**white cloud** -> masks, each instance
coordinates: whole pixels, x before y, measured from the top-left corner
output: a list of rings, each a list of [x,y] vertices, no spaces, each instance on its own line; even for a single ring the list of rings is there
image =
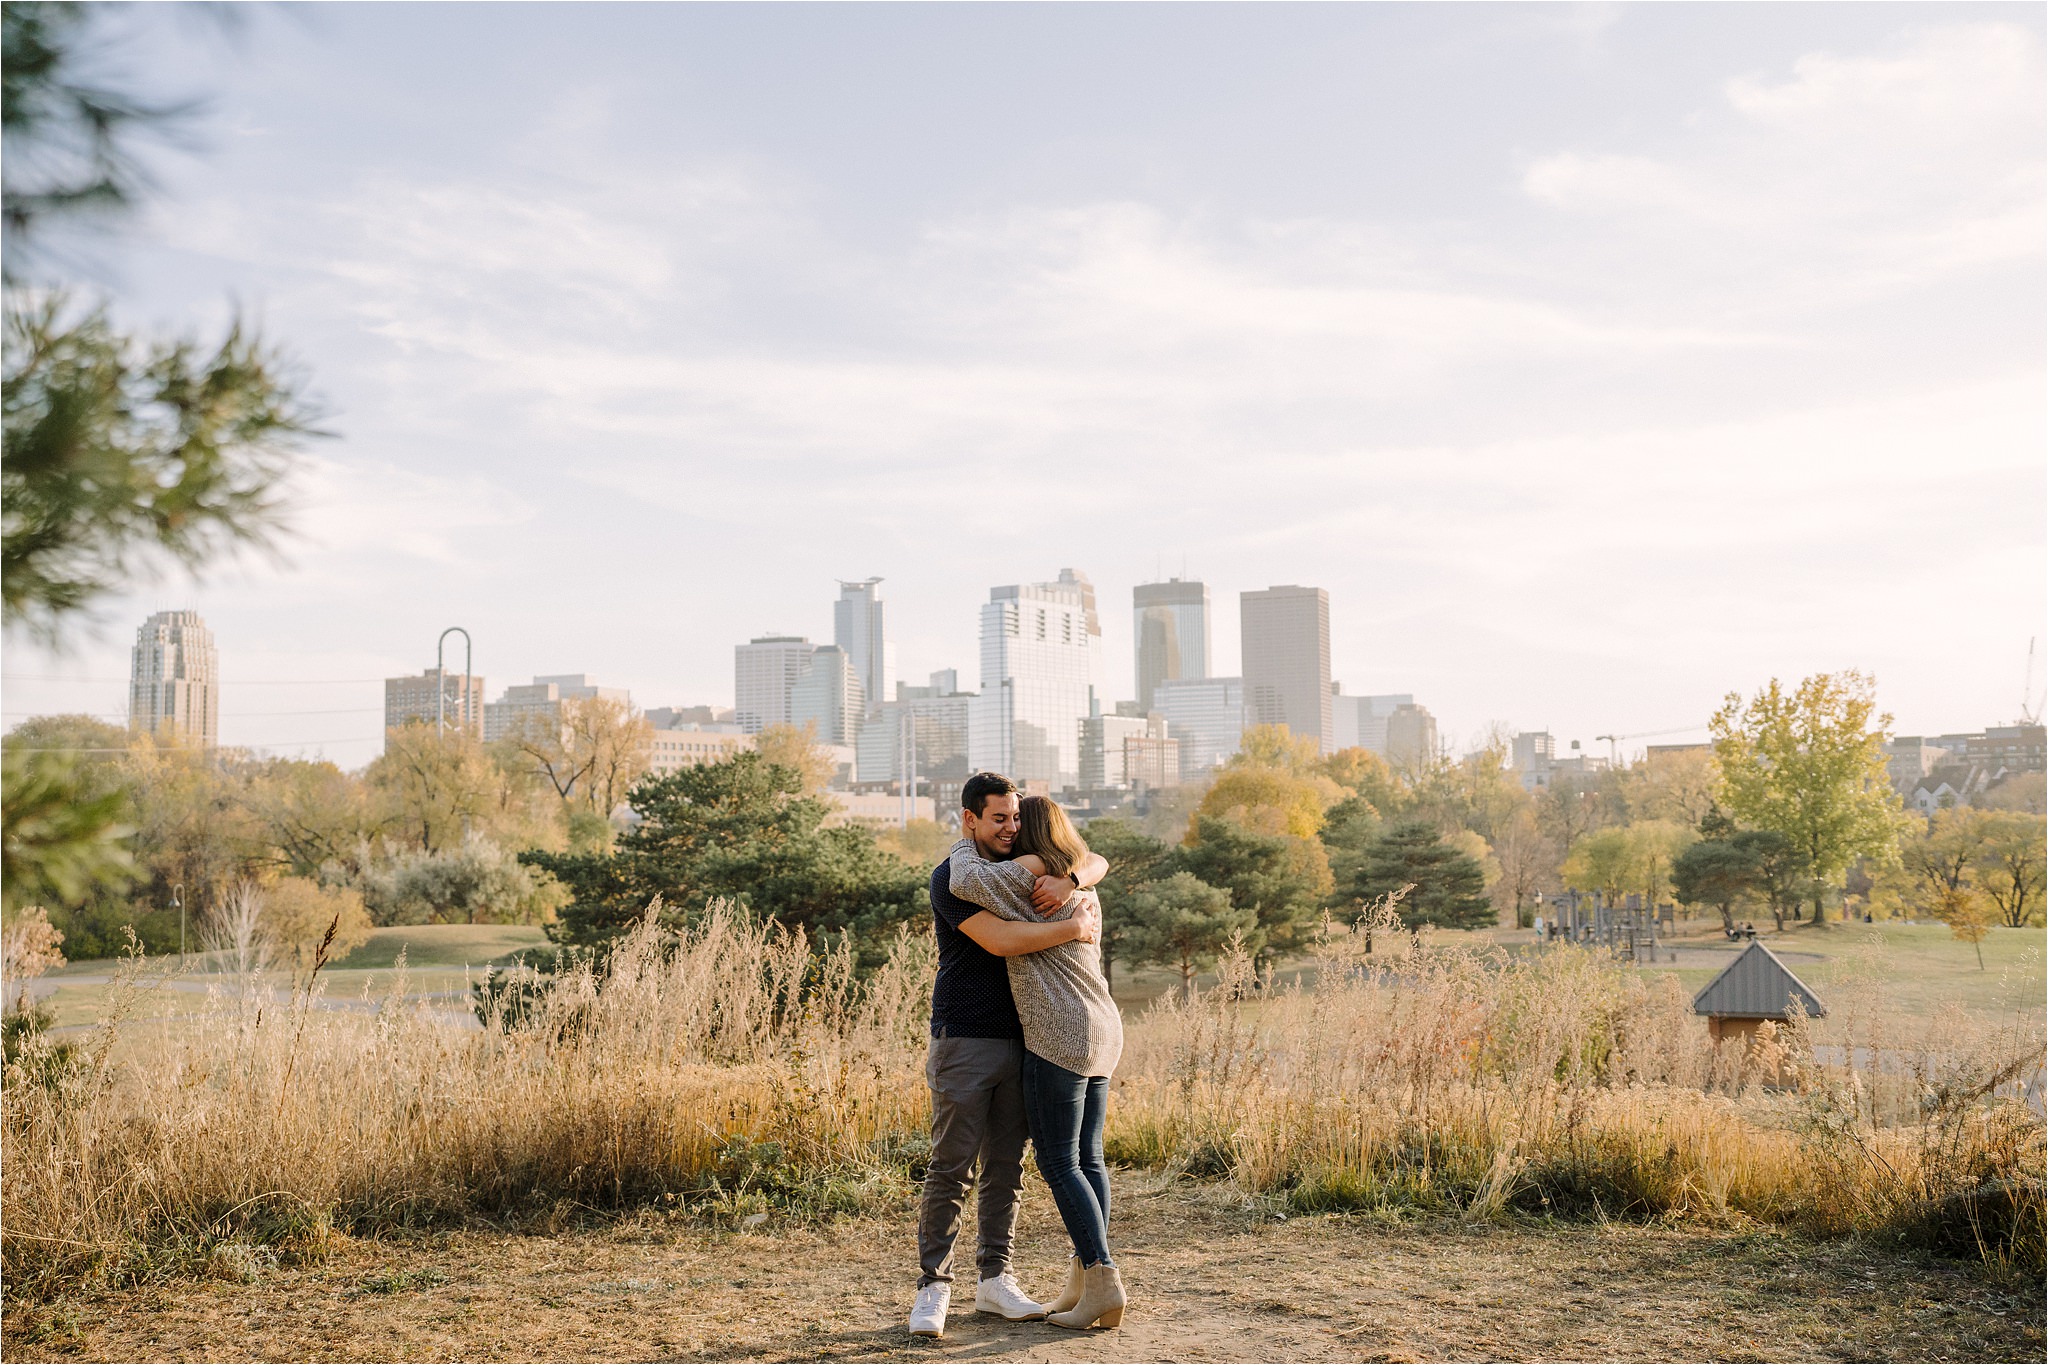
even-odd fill
[[[1565,149],[1532,160],[1522,186],[1534,200],[1583,219],[1608,221],[1654,273],[1713,291],[1735,290],[1760,304],[1854,298],[1922,285],[1964,270],[2037,259],[2043,234],[2042,53],[2036,35],[2017,25],[1979,24],[1908,30],[1889,51],[1871,54],[1815,53],[1799,58],[1785,74],[1744,74],[1726,82],[1719,116],[1705,117],[1681,148],[1659,153]]]

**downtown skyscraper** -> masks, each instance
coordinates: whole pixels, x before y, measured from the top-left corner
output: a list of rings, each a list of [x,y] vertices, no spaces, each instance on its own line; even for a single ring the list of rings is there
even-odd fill
[[[792,692],[816,648],[805,637],[767,634],[735,647],[735,719],[745,734],[755,734],[767,726],[790,724]]]
[[[151,615],[138,630],[131,655],[129,718],[131,728],[171,741],[211,749],[219,745],[219,668],[217,651],[210,631],[198,613],[191,611],[165,611]]]
[[[1102,638],[1092,585],[1084,574],[1065,568],[1056,581],[995,587],[981,610],[981,690],[974,703],[970,721],[970,760],[974,768],[1002,772],[1021,784],[1036,784],[1053,793],[1079,783],[1081,722],[1093,712],[1102,668]]]
[[[893,649],[886,640],[885,607],[877,591],[881,577],[856,581],[839,580],[840,595],[834,606],[834,645],[847,654],[863,695],[865,709],[870,712],[893,695],[894,673]]]
[[[1209,678],[1211,674],[1210,612],[1209,592],[1204,583],[1173,578],[1164,583],[1137,585],[1134,590],[1134,655],[1137,706],[1142,715],[1155,709],[1155,690],[1161,682]]]
[[[1296,735],[1314,738],[1324,753],[1333,752],[1334,729],[1328,594],[1321,588],[1286,585],[1241,593],[1241,632],[1245,725],[1284,724]]]

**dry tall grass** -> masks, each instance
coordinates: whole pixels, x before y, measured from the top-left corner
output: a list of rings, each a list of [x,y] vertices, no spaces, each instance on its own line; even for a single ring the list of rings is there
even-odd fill
[[[1226,964],[1210,994],[1164,1001],[1132,1038],[1112,1120],[1119,1157],[1223,1175],[1309,1210],[1400,1204],[1486,1216],[1507,1208],[1598,1217],[1773,1221],[1831,1233],[1888,1231],[1990,1260],[2040,1264],[2044,1127],[2020,1092],[2043,1065],[2044,1037],[2039,1010],[2016,1010],[1999,1023],[1950,1012],[1931,1031],[1884,1011],[1877,982],[1839,988],[1830,1018],[1766,1031],[1754,1046],[1713,1045],[1675,978],[1643,976],[1572,948],[1521,956],[1391,932],[1382,918],[1371,954],[1365,927],[1327,932],[1312,984],[1275,991],[1240,958]]]
[[[361,1231],[439,1219],[653,1202],[744,1223],[775,1204],[824,1213],[901,1200],[915,1178],[927,1113],[922,1071],[932,954],[927,936],[904,935],[878,973],[857,979],[850,958],[720,910],[675,943],[643,924],[601,967],[574,963],[543,990],[511,990],[480,1032],[403,1001],[404,984],[352,1011],[323,1009],[312,986],[284,1005],[229,978],[200,1016],[136,1037],[122,1005],[61,1065],[30,1047],[6,1071],[0,1254],[11,1294],[47,1292],[95,1275],[119,1279],[318,1244],[333,1228]],[[1116,1159],[1225,1179],[1305,1209],[1415,1204],[1479,1219],[1512,1208],[1592,1217],[1787,1221],[1828,1233],[1885,1230],[1995,1260],[2041,1263],[2042,1123],[2008,1092],[2044,1055],[2039,1014],[1991,1027],[1953,1018],[1938,1039],[1887,1037],[1884,1011],[1852,1002],[1747,1054],[1711,1047],[1680,993],[1571,949],[1517,958],[1387,932],[1367,955],[1360,931],[1331,931],[1311,986],[1275,990],[1236,958],[1209,993],[1162,1002],[1135,1024],[1112,1104],[1110,1142]]]

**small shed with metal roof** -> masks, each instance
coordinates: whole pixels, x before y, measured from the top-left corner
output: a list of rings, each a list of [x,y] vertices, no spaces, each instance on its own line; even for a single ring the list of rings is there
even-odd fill
[[[1762,941],[1753,941],[1694,997],[1694,1012],[1707,1018],[1711,1038],[1716,1041],[1733,1037],[1747,1038],[1755,1034],[1759,1025],[1767,1020],[1783,1024],[1790,1016],[1794,1000],[1808,1017],[1824,1017],[1827,1011],[1823,1001]]]

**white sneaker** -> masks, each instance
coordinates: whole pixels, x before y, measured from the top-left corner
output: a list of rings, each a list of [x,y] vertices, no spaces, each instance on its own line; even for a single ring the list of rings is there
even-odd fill
[[[909,1331],[915,1335],[936,1338],[942,1336],[950,1301],[950,1284],[936,1281],[919,1288],[909,1319]]]
[[[1012,1273],[1006,1271],[998,1277],[978,1280],[975,1307],[977,1312],[996,1314],[1010,1321],[1042,1320],[1046,1312],[1044,1306],[1028,1298],[1021,1289]]]

